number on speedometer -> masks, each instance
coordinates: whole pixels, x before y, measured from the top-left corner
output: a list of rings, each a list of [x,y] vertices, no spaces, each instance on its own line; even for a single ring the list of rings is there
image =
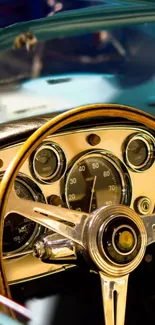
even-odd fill
[[[119,168],[116,162],[111,158],[101,153],[88,153],[77,160],[70,170],[67,177],[66,184],[65,193],[66,197],[66,201],[69,208],[79,211],[90,212],[100,207],[107,205],[116,204],[120,204],[123,200],[124,186],[123,173]]]

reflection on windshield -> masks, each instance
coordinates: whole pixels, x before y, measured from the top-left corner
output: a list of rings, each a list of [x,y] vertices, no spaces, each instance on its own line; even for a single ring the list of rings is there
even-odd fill
[[[1,1],[0,8],[0,27],[5,27],[12,24],[19,22],[27,21],[42,18],[56,14],[60,12],[64,12],[64,11],[81,9],[86,7],[102,5],[107,6],[115,4],[121,5],[118,0],[84,0],[19,0],[9,0],[5,1]]]
[[[2,0],[0,6],[0,27],[5,27],[13,24],[18,22],[22,22],[31,20],[35,20],[40,18],[44,18],[48,16],[52,16],[61,12],[65,12],[69,10],[74,10],[83,9],[89,7],[99,6],[103,6],[106,8],[115,6],[116,7],[128,7],[137,6],[135,7],[142,5],[137,1],[132,1],[108,0],[19,0]]]
[[[95,33],[85,34],[78,36],[54,39],[44,42],[38,43],[36,47],[33,51],[28,51],[24,48],[17,50],[13,49],[0,55],[0,108],[3,113],[1,121],[39,114],[44,114],[53,110],[61,110],[84,104],[99,102],[107,102],[125,104],[137,107],[152,112],[155,102],[154,91],[155,59],[154,61],[155,43],[155,25],[150,25],[145,24],[133,27],[125,27],[117,29],[107,30],[102,30]]]
[[[49,12],[47,16],[51,16],[56,13],[62,10],[63,10],[63,3],[55,0],[47,0],[47,4],[49,7]]]

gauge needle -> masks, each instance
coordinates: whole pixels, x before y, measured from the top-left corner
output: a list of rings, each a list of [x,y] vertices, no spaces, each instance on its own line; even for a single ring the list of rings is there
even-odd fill
[[[93,186],[92,184],[91,194],[89,208],[89,214],[91,212],[92,204],[93,197],[95,190],[94,190],[96,182],[97,176],[95,176],[93,180]]]

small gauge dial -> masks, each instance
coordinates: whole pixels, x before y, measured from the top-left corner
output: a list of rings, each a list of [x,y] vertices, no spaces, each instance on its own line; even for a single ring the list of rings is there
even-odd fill
[[[4,254],[11,254],[17,252],[19,252],[24,249],[28,247],[39,231],[40,226],[38,225],[34,222],[16,213],[11,213],[6,217],[4,225],[3,242],[3,250]],[[20,179],[19,179],[15,181],[15,190],[17,195],[21,198],[27,200],[41,200],[41,194],[39,193],[35,193],[32,189],[27,183]]]
[[[43,149],[39,151],[36,155],[34,165],[35,163],[35,169],[37,173],[38,174],[43,178],[48,178],[55,174],[56,170],[57,170],[58,162],[58,158],[55,152],[52,150],[48,148],[43,148]]]
[[[147,146],[142,140],[138,139],[136,140],[134,140],[129,144],[128,149],[128,158],[131,163],[136,166],[139,166],[143,164],[146,160],[148,155],[148,151]]]
[[[90,154],[80,158],[73,166],[68,174],[65,193],[66,193],[66,201],[69,208],[76,210],[80,210],[86,212],[90,212],[100,207],[113,204],[118,204],[122,203],[125,191],[123,190],[124,186],[124,181],[122,176],[116,163],[109,157],[105,155],[98,153]]]
[[[130,137],[125,150],[125,159],[128,166],[134,170],[141,171],[150,167],[153,162],[153,142],[151,138],[149,136],[141,134],[137,134]]]
[[[42,144],[41,144],[33,154],[30,160],[30,167],[33,175],[39,182],[44,183],[50,183],[55,181],[59,179],[63,174],[66,168],[66,161],[65,156],[61,148],[56,144],[52,142],[46,142]]]

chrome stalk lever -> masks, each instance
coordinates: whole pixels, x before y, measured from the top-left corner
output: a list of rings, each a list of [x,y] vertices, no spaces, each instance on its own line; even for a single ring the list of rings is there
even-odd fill
[[[33,247],[33,255],[36,257],[40,258],[43,262],[50,263],[57,263],[55,262],[62,263],[67,263],[72,262],[72,263],[76,262],[77,259],[76,250],[74,243],[70,240],[56,233],[48,233],[43,235],[35,242],[35,243]]]

